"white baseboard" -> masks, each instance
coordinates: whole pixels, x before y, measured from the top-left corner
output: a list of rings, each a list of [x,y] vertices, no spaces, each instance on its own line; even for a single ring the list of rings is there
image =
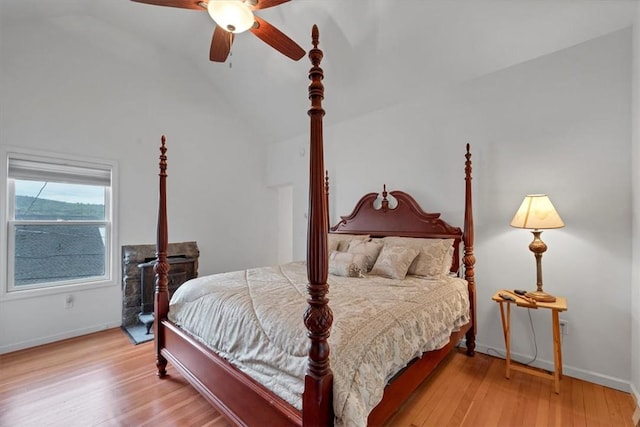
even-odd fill
[[[44,337],[40,337],[0,347],[0,354],[8,353],[36,346],[84,335],[120,326],[120,322],[113,322],[104,324],[96,325],[85,328],[78,329]]]
[[[575,378],[604,386],[629,393],[632,393],[632,386],[629,381],[609,376],[595,372],[589,371],[563,364],[563,374]],[[498,354],[494,351],[505,353],[505,348],[488,347],[477,342],[476,349],[478,352],[501,358],[505,357]],[[530,365],[550,372],[554,370],[554,362],[542,359],[538,359]],[[532,355],[521,354],[512,352],[511,355],[513,360],[520,361],[526,361],[531,359]],[[634,397],[638,398],[637,391]]]

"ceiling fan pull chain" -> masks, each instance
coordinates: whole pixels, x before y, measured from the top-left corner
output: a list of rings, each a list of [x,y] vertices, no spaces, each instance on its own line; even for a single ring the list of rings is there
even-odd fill
[[[230,45],[229,54],[229,68],[232,69],[232,51],[233,43],[233,33],[229,32],[229,41]]]

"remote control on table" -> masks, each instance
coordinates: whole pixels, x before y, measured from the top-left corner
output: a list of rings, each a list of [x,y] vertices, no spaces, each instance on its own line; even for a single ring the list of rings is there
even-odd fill
[[[502,299],[510,301],[515,302],[515,299],[511,296],[507,294],[503,293],[499,293],[499,295]]]

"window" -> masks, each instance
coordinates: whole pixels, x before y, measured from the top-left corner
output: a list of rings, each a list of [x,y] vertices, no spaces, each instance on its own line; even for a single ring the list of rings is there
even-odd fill
[[[9,152],[7,156],[7,220],[6,265],[7,285],[6,292],[10,293],[63,286],[113,283],[113,225],[112,180],[115,164],[73,160]]]

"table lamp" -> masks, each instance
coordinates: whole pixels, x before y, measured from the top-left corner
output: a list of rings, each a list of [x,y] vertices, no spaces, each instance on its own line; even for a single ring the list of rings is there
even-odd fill
[[[541,263],[542,255],[547,249],[547,245],[539,238],[543,229],[551,229],[564,227],[564,223],[555,209],[548,196],[544,194],[526,195],[523,201],[510,224],[513,227],[527,229],[531,229],[534,237],[533,241],[529,244],[529,249],[533,252],[536,259],[537,283],[537,290],[534,292],[527,292],[525,295],[540,302],[555,302],[555,297],[543,291],[542,270]]]

